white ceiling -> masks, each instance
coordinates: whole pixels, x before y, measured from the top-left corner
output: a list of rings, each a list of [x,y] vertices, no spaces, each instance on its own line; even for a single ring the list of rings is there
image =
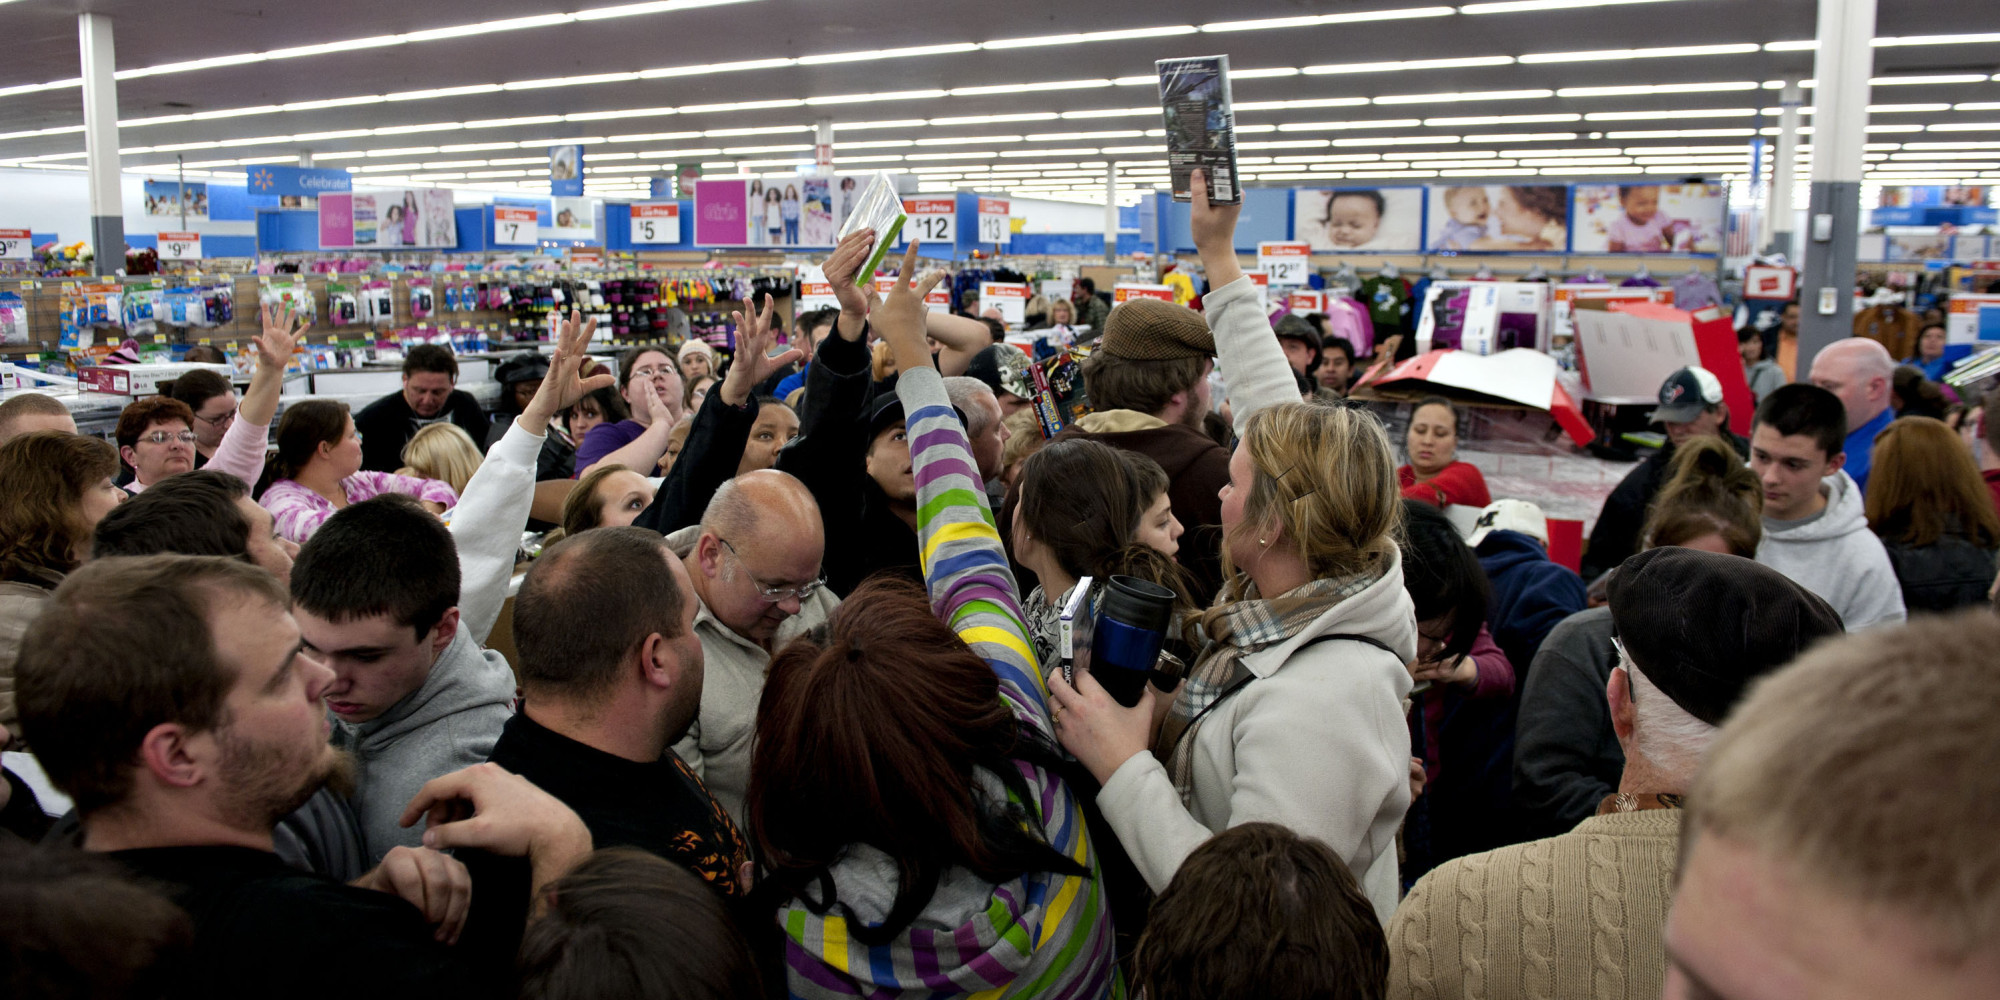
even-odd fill
[[[881,0],[699,0],[579,7],[599,0],[449,0],[252,6],[191,0],[0,0],[0,164],[74,170],[83,163],[76,12],[88,8],[114,19],[125,169],[172,169],[177,154],[195,171],[240,172],[242,163],[292,162],[302,151],[376,181],[545,191],[544,147],[553,141],[587,141],[591,191],[615,196],[682,161],[719,171],[786,173],[810,158],[814,120],[834,120],[838,170],[915,170],[936,185],[1101,196],[1105,161],[1119,161],[1125,183],[1149,187],[1164,174],[1152,60],[1227,52],[1232,62],[1246,178],[1274,183],[1449,176],[1599,176],[1632,173],[1744,175],[1750,135],[1775,126],[1776,80],[1811,76],[1815,5],[1801,0],[1660,0],[1588,4],[1582,0],[1427,6],[1420,0],[1246,0],[1232,5],[1126,0],[927,5]],[[1880,0],[1870,141],[1872,179],[2000,179],[2000,3],[1965,0]]]

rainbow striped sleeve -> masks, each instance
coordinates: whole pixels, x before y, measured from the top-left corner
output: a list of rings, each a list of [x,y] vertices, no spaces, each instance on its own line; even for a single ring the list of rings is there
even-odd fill
[[[918,505],[918,529],[923,569],[934,609],[997,673],[1005,696],[1046,733],[1053,732],[1047,716],[1047,692],[1020,609],[1018,591],[976,466],[970,455],[966,436],[938,373],[927,367],[904,373],[897,386],[904,403]]]

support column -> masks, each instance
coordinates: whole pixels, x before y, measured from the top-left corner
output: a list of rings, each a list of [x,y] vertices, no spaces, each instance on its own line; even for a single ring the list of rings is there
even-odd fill
[[[1117,255],[1119,208],[1116,195],[1117,183],[1117,161],[1107,161],[1105,179],[1104,250],[1105,264],[1115,264]]]
[[[95,255],[94,270],[99,275],[110,275],[123,267],[125,250],[118,129],[118,113],[115,74],[115,54],[111,19],[103,14],[79,14],[82,90],[84,107],[87,177],[91,218],[91,242]]]
[[[1869,84],[1873,64],[1871,42],[1876,20],[1876,0],[1820,0],[1815,64],[1814,133],[1808,227],[1802,243],[1801,282],[1802,314],[1796,376],[1805,380],[1817,352],[1852,334],[1852,307]]]
[[[313,154],[309,149],[299,152],[297,165],[301,168],[309,169],[313,167],[314,163]]]
[[[1772,183],[1767,201],[1768,228],[1770,233],[1768,248],[1771,252],[1784,253],[1790,259],[1796,254],[1794,192],[1795,185],[1795,166],[1798,149],[1798,126],[1804,94],[1797,81],[1787,80],[1781,92],[1779,130],[1772,170]]]
[[[833,175],[832,150],[834,138],[833,118],[819,118],[815,125],[815,175],[824,177]]]

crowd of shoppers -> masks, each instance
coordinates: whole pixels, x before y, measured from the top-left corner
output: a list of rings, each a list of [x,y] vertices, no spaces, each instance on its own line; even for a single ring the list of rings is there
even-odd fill
[[[1744,338],[1755,413],[1732,414],[1715,373],[1691,366],[1668,377],[1652,414],[1666,440],[1610,493],[1576,572],[1533,498],[1494,496],[1479,466],[1477,413],[1443,397],[1409,406],[1400,433],[1347,393],[1352,352],[1306,320],[1271,323],[1234,250],[1238,206],[1211,205],[1197,173],[1189,224],[1210,288],[1197,309],[1141,298],[1108,309],[1086,280],[1046,311],[1096,334],[1080,375],[1094,411],[1044,443],[1014,359],[978,319],[927,313],[914,243],[886,296],[856,283],[875,234],[853,233],[823,265],[840,307],[802,318],[788,347],[769,298],[737,313],[733,358],[704,345],[631,348],[609,372],[587,359],[594,323],[559,322],[552,351],[506,360],[493,420],[461,389],[449,350],[413,348],[398,392],[364,408],[278,396],[305,325],[286,309],[267,310],[248,387],[194,375],[125,411],[112,443],[80,434],[59,403],[29,393],[0,404],[0,742],[12,742],[0,803],[0,981],[19,996],[830,997],[1400,997],[1990,995],[2000,984],[1994,894],[2000,688],[1984,665],[2000,635],[1987,596],[2000,550],[2000,425],[1932,419],[1875,341],[1836,344],[1793,385]],[[1156,594],[1158,655],[1123,673],[1132,593]],[[1943,346],[1926,332],[1907,371],[1931,380]],[[522,566],[524,529],[554,527]]]

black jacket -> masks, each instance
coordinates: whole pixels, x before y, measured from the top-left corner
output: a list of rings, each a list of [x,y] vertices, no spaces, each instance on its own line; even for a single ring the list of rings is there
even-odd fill
[[[1970,606],[1984,605],[1996,572],[1996,553],[1994,549],[1981,547],[1963,533],[1954,532],[1943,535],[1932,545],[1917,546],[1883,537],[1883,544],[1901,587],[1905,606],[1910,615],[1922,612],[1942,613]]]
[[[363,470],[392,473],[402,466],[402,451],[419,426],[418,419],[399,390],[380,398],[354,415],[355,426],[362,436]],[[488,417],[472,394],[454,389],[448,398],[441,416],[463,428],[483,453],[489,430]]]
[[[1629,472],[1606,499],[1583,556],[1581,576],[1587,581],[1593,580],[1638,552],[1649,506],[1665,483],[1676,450],[1670,442]],[[1725,429],[1720,433],[1734,450],[1747,461],[1749,452],[1749,442]]]
[[[715,492],[735,474],[759,409],[754,398],[740,408],[728,405],[718,388],[709,392],[694,418],[686,442],[652,502],[633,523],[666,534],[699,522]]]

